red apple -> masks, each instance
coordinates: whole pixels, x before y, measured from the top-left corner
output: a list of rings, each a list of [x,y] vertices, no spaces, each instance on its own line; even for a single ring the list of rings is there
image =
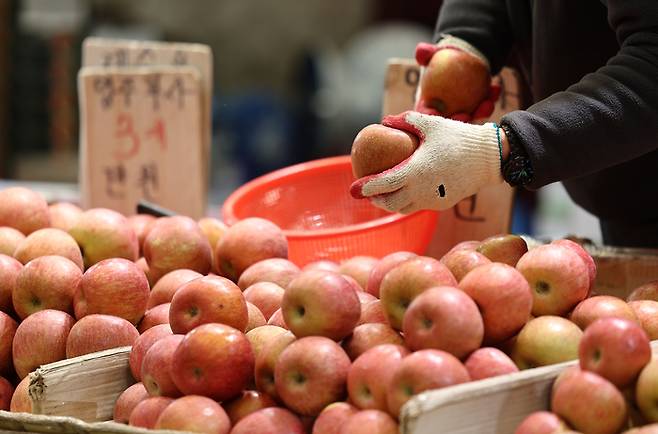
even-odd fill
[[[49,205],[50,225],[51,227],[63,230],[68,232],[75,224],[80,216],[83,212],[81,208],[74,204],[69,202],[57,202]]]
[[[199,325],[187,334],[174,354],[171,373],[175,384],[185,395],[195,394],[209,397],[220,401],[234,397],[242,391],[251,380],[254,374],[254,357],[249,341],[242,332],[226,325],[214,323]]]
[[[146,236],[148,232],[152,227],[152,223],[157,219],[155,216],[148,214],[136,214],[127,217],[128,223],[136,234],[140,250],[140,253],[143,252],[143,243]]]
[[[650,422],[658,422],[658,359],[652,359],[642,370],[639,375],[635,387],[635,401],[643,417]]]
[[[478,266],[491,263],[492,261],[482,254],[474,250],[464,249],[457,249],[449,252],[445,255],[440,260],[451,272],[455,277],[458,282],[469,272]]]
[[[418,256],[414,253],[406,251],[398,251],[389,254],[380,259],[372,269],[370,274],[367,280],[367,284],[364,288],[366,292],[378,297],[379,295],[381,282],[387,272],[408,259]]]
[[[5,375],[13,374],[12,363],[12,347],[15,334],[17,330],[18,324],[15,320],[4,312],[0,312],[0,374]]]
[[[563,421],[556,414],[546,411],[536,411],[527,416],[515,430],[514,434],[556,434],[564,431],[566,427]]]
[[[377,258],[369,256],[355,256],[345,260],[340,263],[338,272],[349,276],[356,280],[360,287],[364,289],[367,287],[368,280],[371,272],[379,262]]]
[[[217,245],[215,251],[218,273],[236,282],[247,268],[260,261],[270,258],[288,258],[288,242],[281,228],[269,220],[257,217],[251,217],[241,220],[229,227]]]
[[[249,390],[244,390],[241,395],[224,404],[224,408],[230,420],[232,425],[234,425],[240,420],[252,413],[261,409],[276,406],[276,402],[268,395],[259,391]]]
[[[278,399],[275,382],[275,369],[281,354],[286,347],[296,340],[295,336],[291,332],[287,331],[274,337],[268,342],[264,343],[255,360],[255,381],[257,389],[262,392],[267,394],[275,399]]]
[[[201,396],[189,395],[175,400],[162,411],[157,420],[154,427],[157,430],[170,430],[194,432],[209,434],[229,434],[231,427],[231,423],[225,411],[218,403],[207,397]]]
[[[175,335],[166,336],[154,342],[144,355],[141,367],[141,379],[145,387],[151,396],[166,396],[175,398],[182,395],[174,383],[171,377],[171,369],[174,353],[185,336],[173,334]]]
[[[517,264],[518,260],[529,250],[524,239],[517,235],[509,234],[499,234],[487,238],[476,248],[476,252],[481,253],[491,261],[494,262],[504,263],[513,267]]]
[[[282,327],[271,325],[266,325],[268,324],[253,328],[244,334],[250,342],[254,355],[255,361],[263,347],[280,334],[287,333],[293,334]]]
[[[0,376],[0,410],[5,411],[10,411],[10,406],[11,400],[14,393],[14,388],[10,382],[6,379]]]
[[[10,402],[10,412],[27,413],[32,413],[32,403],[31,399],[29,395],[29,386],[32,379],[28,376],[24,377],[16,387]]]
[[[563,245],[552,244],[538,246],[531,250],[520,259],[516,267],[527,280],[532,290],[533,300],[532,314],[536,316],[543,315],[565,315],[570,311],[581,301],[588,296],[590,285],[589,274],[587,266],[581,257],[570,248]]]
[[[471,297],[479,307],[484,323],[484,343],[496,343],[504,341],[516,334],[524,325],[529,318],[533,303],[531,290],[523,275],[514,268],[508,265],[500,263],[492,263],[483,265],[472,270],[459,282],[459,288]]]
[[[658,339],[658,302],[651,300],[636,300],[628,302],[628,303],[638,319],[639,322],[644,330],[647,334],[650,340],[654,340]]]
[[[352,276],[345,274],[341,273],[337,273],[339,274],[350,283],[350,284],[357,293],[358,296],[358,294],[362,294],[365,296],[371,297],[375,299],[377,298],[375,297],[370,294],[365,293],[363,288]]]
[[[97,314],[88,315],[76,322],[71,329],[66,344],[66,357],[71,358],[99,351],[126,346],[131,346],[140,335],[134,325],[122,318],[109,315]]]
[[[430,287],[439,286],[456,286],[457,282],[447,267],[434,258],[420,256],[409,259],[390,270],[384,277],[380,286],[380,299],[390,325],[397,330],[401,330],[403,318],[406,311],[413,299]]]
[[[578,347],[583,334],[579,327],[565,318],[547,315],[538,317],[531,320],[525,325],[515,340],[512,352],[512,358],[520,369],[531,368],[564,362],[578,358]]]
[[[359,321],[356,326],[363,324],[372,323],[380,323],[388,325],[388,321],[386,315],[379,299],[374,301],[366,302],[361,304],[361,313]]]
[[[470,381],[467,370],[459,360],[449,353],[439,350],[428,349],[415,352],[405,357],[393,371],[387,393],[388,408],[391,415],[398,417],[401,408],[412,396],[429,389],[437,389]]]
[[[235,425],[231,431],[231,434],[306,434],[306,431],[300,419],[293,413],[283,408],[273,407],[269,407],[257,411],[246,416]]]
[[[47,309],[35,313],[23,320],[16,330],[12,345],[13,363],[19,378],[23,378],[41,365],[58,361],[66,358],[66,342],[75,321],[69,314],[61,311]]]
[[[173,403],[174,399],[167,397],[150,397],[139,402],[132,411],[129,418],[129,425],[149,429],[154,429],[157,421],[159,417],[166,407]]]
[[[63,230],[52,228],[44,228],[31,233],[20,243],[14,253],[14,257],[22,263],[25,264],[34,259],[39,257],[51,255],[56,255],[64,257],[72,261],[81,270],[83,270],[83,261],[80,249],[73,237]]]
[[[121,214],[113,210],[102,208],[93,208],[82,213],[75,224],[69,231],[80,247],[86,269],[103,260],[111,258],[122,258],[132,261],[138,260],[139,246],[137,237],[127,219]]]
[[[246,288],[243,293],[246,301],[251,303],[258,307],[264,317],[268,320],[276,310],[280,308],[283,295],[285,291],[283,287],[271,282],[257,282]]]
[[[187,269],[179,269],[170,272],[161,277],[154,285],[149,295],[147,306],[148,309],[152,308],[160,304],[170,303],[175,292],[184,284],[198,278],[203,277],[203,275],[195,271]]]
[[[13,307],[18,316],[22,319],[38,311],[46,309],[56,309],[72,314],[74,294],[82,278],[82,272],[78,266],[67,258],[60,256],[41,256],[27,263],[18,274],[12,296]]]
[[[579,371],[562,380],[556,389],[551,401],[551,411],[563,419],[572,427],[582,432],[587,433],[613,434],[621,430],[626,420],[627,410],[623,395],[615,386],[604,378],[592,372],[586,371]]]
[[[9,226],[14,228],[27,235],[39,229],[45,228],[50,226],[50,219],[48,205],[43,196],[39,193],[23,187],[11,187],[0,191],[0,226]]]
[[[334,261],[330,260],[317,260],[308,263],[302,267],[301,271],[316,270],[320,270],[331,271],[339,273],[340,265]]]
[[[246,333],[255,328],[262,326],[267,325],[265,318],[259,309],[254,304],[247,302],[248,316],[248,321],[247,325],[245,329],[245,333]]]
[[[347,381],[348,394],[351,402],[361,409],[371,409],[388,410],[387,398],[388,388],[394,372],[404,358],[410,353],[404,346],[389,344],[383,344],[368,350],[356,359],[349,369]]]
[[[635,322],[618,318],[602,318],[592,323],[584,332],[580,343],[578,352],[581,369],[594,372],[602,376],[620,388],[626,387],[634,381],[641,370],[651,359],[651,349],[647,335],[641,327]]]
[[[347,376],[350,365],[350,360],[341,347],[335,342],[328,338],[319,336],[309,336],[294,341],[283,350],[275,367],[275,383],[277,394],[288,408],[301,415],[313,416],[319,414],[328,404],[341,400],[345,394]]]
[[[649,300],[658,301],[658,280],[655,280],[642,285],[634,289],[631,293],[627,298],[627,301],[644,300]]]
[[[149,279],[149,266],[144,257],[140,257],[136,262],[135,260],[135,265],[143,272],[147,279],[149,283],[149,286],[151,286],[151,283]]]
[[[361,305],[367,304],[367,303],[375,301],[379,301],[376,297],[366,292],[362,291],[357,291],[357,296]]]
[[[403,333],[406,346],[413,351],[423,349],[437,349],[446,351],[461,359],[481,346],[484,333],[484,326],[482,317],[475,302],[464,292],[458,289],[449,287],[434,287],[427,290],[415,298],[407,309],[403,321]]]
[[[342,426],[350,416],[358,412],[358,409],[352,405],[346,402],[335,402],[325,407],[315,420],[312,430],[312,434],[340,434]]]
[[[354,330],[352,334],[342,341],[342,346],[352,361],[373,347],[385,344],[404,345],[404,341],[398,332],[386,324],[376,323],[370,323],[357,326]]]
[[[134,408],[142,401],[150,397],[142,383],[135,383],[129,387],[123,392],[118,397],[114,407],[113,418],[115,422],[127,424]]]
[[[594,260],[591,256],[582,246],[575,242],[567,239],[560,239],[552,242],[552,244],[562,245],[571,249],[584,261],[587,267],[590,285],[590,290],[588,296],[594,288],[596,276],[596,265]]]
[[[619,298],[611,296],[600,295],[588,298],[580,302],[574,309],[569,316],[570,320],[584,330],[592,323],[599,318],[613,317],[622,318],[638,322],[639,321],[632,308],[623,300]]]
[[[23,266],[20,262],[9,256],[0,253],[0,311],[10,314],[13,314],[12,294],[15,288],[16,280],[18,275],[23,267]]]
[[[273,283],[282,288],[286,288],[290,281],[299,274],[300,270],[298,266],[285,258],[269,258],[255,263],[248,267],[240,276],[238,282],[238,286],[244,290],[257,283],[262,282],[268,282]]]
[[[133,376],[137,381],[141,381],[141,369],[144,356],[150,347],[157,341],[172,334],[169,324],[164,324],[160,325],[157,325],[147,330],[142,334],[133,342],[129,359],[129,365]]]
[[[449,250],[446,254],[454,251],[461,250],[475,250],[479,247],[482,242],[477,240],[467,240],[458,243]]]
[[[138,330],[140,334],[144,333],[147,330],[157,325],[165,324],[169,324],[169,315],[170,307],[171,303],[164,303],[147,310],[139,324]]]
[[[386,412],[379,410],[362,410],[351,416],[347,420],[344,424],[340,432],[342,434],[395,434],[399,433],[397,422]]]
[[[518,372],[519,370],[513,361],[502,351],[496,348],[490,347],[483,347],[472,352],[464,363],[472,381]]]
[[[172,299],[169,316],[169,321],[174,333],[185,334],[201,324],[212,323],[225,324],[244,332],[248,323],[248,311],[246,302],[240,288],[230,280],[219,276],[206,276],[186,283],[176,291]]]
[[[26,237],[21,232],[14,228],[6,226],[0,226],[0,254],[1,254],[13,257],[14,253],[19,245]]]
[[[339,274],[326,271],[313,270],[301,272],[288,286],[283,296],[281,308],[286,325],[297,337],[312,336],[324,336],[338,341],[350,334],[356,325],[360,317],[360,303],[355,291],[345,278]]]
[[[279,307],[272,315],[269,319],[267,324],[270,325],[274,325],[283,328],[288,329],[288,326],[286,325],[282,310]]]

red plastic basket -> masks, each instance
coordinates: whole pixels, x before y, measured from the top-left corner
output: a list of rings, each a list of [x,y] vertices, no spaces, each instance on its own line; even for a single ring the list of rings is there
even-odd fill
[[[405,250],[424,255],[439,217],[436,211],[422,211],[407,215],[387,212],[375,207],[367,200],[355,200],[349,193],[349,186],[354,180],[349,156],[340,156],[306,162],[278,170],[255,179],[243,185],[228,197],[222,208],[223,220],[229,225],[247,217],[261,217],[272,221],[283,229],[289,243],[289,259],[300,266],[313,261],[323,259],[338,261],[358,255],[381,257],[394,251]]]

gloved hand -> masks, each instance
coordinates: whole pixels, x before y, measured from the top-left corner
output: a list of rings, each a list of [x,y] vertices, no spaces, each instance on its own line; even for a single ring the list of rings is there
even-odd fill
[[[436,52],[445,49],[452,49],[467,53],[475,58],[482,65],[489,71],[489,64],[486,58],[474,47],[465,41],[459,38],[451,36],[445,36],[438,44],[420,43],[416,46],[415,57],[417,62],[421,67],[421,85],[418,86],[414,110],[427,114],[446,116],[446,113],[441,113],[434,107],[429,106],[422,95],[423,83],[422,78],[427,72],[427,68]],[[500,86],[488,84],[488,95],[485,88],[482,92],[486,95],[472,113],[465,113],[461,112],[448,114],[447,117],[464,122],[470,122],[476,119],[484,119],[489,117],[492,113],[494,109],[494,105],[500,94]],[[462,71],[454,70],[458,73]],[[461,68],[467,67],[460,65]],[[474,88],[470,91],[476,91]]]
[[[492,123],[481,125],[474,125],[437,116],[428,115],[413,111],[408,111],[401,114],[385,117],[382,122],[383,125],[409,132],[418,136],[420,145],[411,156],[396,166],[379,174],[363,177],[352,183],[350,191],[354,198],[369,198],[377,206],[392,212],[410,213],[422,209],[442,210],[452,207],[461,200],[476,193],[485,186],[502,182],[501,169],[502,149],[500,145],[499,127]]]

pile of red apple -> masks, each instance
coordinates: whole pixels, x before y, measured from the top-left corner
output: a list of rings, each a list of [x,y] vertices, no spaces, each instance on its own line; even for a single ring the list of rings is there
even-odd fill
[[[407,252],[395,252],[381,259],[359,256],[338,263],[323,259],[300,267],[287,260],[287,241],[281,229],[265,219],[248,218],[230,227],[213,218],[125,216],[107,209],[81,210],[72,204],[47,204],[39,194],[23,188],[0,190],[0,371],[7,377],[0,389],[0,405],[13,411],[30,411],[26,380],[19,383],[12,397],[12,386],[40,365],[105,349],[131,345],[130,368],[136,382],[117,399],[114,420],[136,426],[210,433],[398,433],[397,419],[405,402],[420,392],[577,358],[583,329],[601,317],[620,316],[641,325],[652,340],[658,335],[658,284],[640,288],[632,294],[633,302],[605,296],[590,296],[596,272],[592,258],[577,244],[564,239],[529,250],[524,240],[513,234],[458,244],[440,260]]]

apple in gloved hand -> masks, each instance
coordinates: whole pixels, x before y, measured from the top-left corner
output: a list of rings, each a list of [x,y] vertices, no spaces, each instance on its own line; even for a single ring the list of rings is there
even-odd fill
[[[379,173],[393,167],[412,155],[418,145],[418,138],[411,134],[404,131],[378,124],[373,124],[367,126],[360,131],[355,138],[351,150],[351,157],[353,174],[358,178]]]

